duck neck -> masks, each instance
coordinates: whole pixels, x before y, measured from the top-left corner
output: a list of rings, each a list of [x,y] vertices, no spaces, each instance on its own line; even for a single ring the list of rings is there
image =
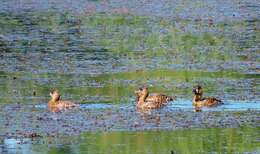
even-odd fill
[[[197,95],[199,94],[195,95],[194,94],[193,101],[194,102],[196,102],[201,100],[202,96],[203,95]]]
[[[60,97],[56,97],[58,98],[51,98],[50,102],[58,102],[60,99]]]
[[[143,95],[139,97],[138,98],[138,103],[137,101],[138,105],[140,105],[144,104],[145,100],[148,95]]]

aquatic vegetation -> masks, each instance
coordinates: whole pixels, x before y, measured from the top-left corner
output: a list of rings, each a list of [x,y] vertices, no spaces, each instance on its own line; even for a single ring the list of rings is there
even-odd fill
[[[258,99],[254,95],[258,90],[255,84],[257,78],[257,74],[242,74],[238,72],[225,71],[221,72],[193,71],[185,71],[181,70],[177,71],[161,70],[146,70],[141,71],[135,71],[112,73],[102,74],[90,76],[85,74],[44,73],[32,74],[28,72],[12,73],[0,72],[0,84],[1,82],[0,90],[2,91],[1,96],[0,103],[15,103],[20,100],[24,103],[48,101],[49,95],[49,90],[54,87],[59,89],[64,92],[64,98],[68,98],[77,102],[84,103],[105,103],[103,102],[120,104],[121,103],[129,103],[133,100],[129,99],[134,96],[133,91],[141,85],[146,84],[150,86],[152,91],[159,91],[169,95],[178,95],[178,97],[184,97],[190,100],[192,96],[191,87],[199,83],[205,85],[205,91],[209,95],[214,95],[223,97],[222,95],[226,93],[230,95],[223,95],[227,99],[238,99],[233,93],[239,93],[240,97],[247,98],[253,100]],[[250,88],[247,93],[243,90],[245,86]],[[37,96],[32,96],[34,90],[37,92]],[[13,77],[17,77],[14,81]]]
[[[67,12],[61,13],[50,11],[52,12],[23,13],[23,14],[1,14],[0,21],[4,23],[4,27],[10,28],[12,27],[13,31],[24,30],[26,35],[31,39],[28,40],[18,39],[17,44],[19,51],[19,46],[41,46],[50,48],[50,51],[70,51],[69,47],[73,46],[77,46],[77,50],[83,50],[92,46],[99,46],[115,53],[123,53],[135,51],[140,51],[160,53],[162,52],[166,54],[173,53],[187,52],[198,53],[198,47],[204,47],[199,49],[203,51],[203,48],[210,47],[206,50],[210,50],[218,55],[222,53],[220,48],[225,45],[226,48],[230,48],[225,43],[231,40],[225,36],[214,33],[205,32],[198,34],[191,32],[186,32],[175,26],[175,23],[164,19],[154,19],[149,17],[126,14],[107,14],[75,15]],[[91,38],[95,38],[88,46],[84,45],[89,42]],[[225,52],[225,55],[232,56],[230,52]],[[176,21],[176,22],[184,23],[188,21]],[[65,45],[65,48],[61,48],[61,44]],[[11,17],[6,18],[7,15]],[[208,51],[204,53],[211,53]],[[31,50],[29,47],[27,50]],[[55,41],[55,43],[50,40]]]
[[[258,71],[259,55],[259,21],[256,15],[258,6],[249,2],[226,1],[220,4],[214,1],[195,2],[191,1],[177,1],[173,3],[164,1],[144,1],[134,4],[130,1],[121,1],[115,4],[108,1],[89,0],[85,1],[51,1],[39,0],[35,1],[19,1],[19,5],[15,5],[16,1],[2,1],[0,7],[0,144],[0,153],[17,153],[21,151],[27,153],[34,151],[41,153],[82,153],[139,153],[235,153],[259,152],[257,139],[259,110],[259,75]],[[164,108],[151,112],[138,112],[135,107],[135,96],[133,91],[142,85],[148,85],[152,91],[159,91],[170,96],[176,95],[178,99]],[[198,84],[202,85],[207,95],[219,97],[225,101],[223,105],[213,108],[206,108],[201,113],[193,112],[191,87]],[[80,108],[55,113],[47,112],[47,104],[49,97],[49,90],[55,87],[62,91],[64,100],[72,100],[80,104]]]

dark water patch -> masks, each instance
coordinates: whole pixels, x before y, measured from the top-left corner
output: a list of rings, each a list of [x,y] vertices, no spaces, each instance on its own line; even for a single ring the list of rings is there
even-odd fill
[[[193,2],[193,1],[186,2],[174,0],[175,1],[166,1],[162,0],[155,2],[148,1],[140,2],[136,2],[135,0],[127,1],[112,1],[114,0],[106,1],[77,1],[73,2],[65,1],[52,1],[52,2],[41,0],[35,0],[31,1],[23,0],[21,1],[14,0],[10,1],[2,1],[1,4],[0,10],[7,12],[11,11],[15,12],[28,11],[36,11],[57,10],[60,12],[71,12],[77,14],[89,14],[98,12],[109,13],[125,13],[141,15],[163,17],[169,17],[189,19],[206,19],[211,18],[211,19],[220,21],[227,20],[237,20],[256,16],[259,9],[259,5],[256,1],[252,0],[248,1],[237,1],[233,0],[225,2],[220,4],[216,1]]]

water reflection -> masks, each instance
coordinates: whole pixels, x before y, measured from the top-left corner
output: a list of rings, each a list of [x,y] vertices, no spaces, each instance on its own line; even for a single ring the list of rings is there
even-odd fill
[[[31,144],[31,139],[26,138],[22,139],[16,139],[12,138],[10,139],[4,139],[3,144],[1,147],[1,152],[4,153],[17,153],[26,154],[31,152],[32,145]]]
[[[53,138],[49,137],[45,138],[39,138],[34,140],[28,139],[4,139],[3,143],[0,145],[2,152],[13,153],[20,153],[24,154],[29,153],[57,153],[61,154],[66,153],[94,153],[92,154],[101,153],[169,153],[173,151],[177,153],[206,153],[210,152],[225,153],[232,153],[259,152],[259,147],[257,135],[259,128],[241,127],[243,128],[222,128],[206,129],[188,130],[166,131],[128,132],[110,132],[88,133],[84,133],[79,136]]]

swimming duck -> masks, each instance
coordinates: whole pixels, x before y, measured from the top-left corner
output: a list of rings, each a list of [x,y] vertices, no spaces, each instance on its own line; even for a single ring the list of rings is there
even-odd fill
[[[50,110],[55,112],[63,109],[70,108],[78,106],[78,105],[69,101],[65,101],[61,100],[61,96],[58,90],[56,89],[51,92],[50,93],[51,99],[48,103],[48,107]]]
[[[222,101],[216,98],[212,97],[205,97],[207,98],[203,97],[205,98],[202,97],[203,93],[202,87],[200,86],[196,86],[193,90],[194,96],[192,102],[195,107],[200,107],[205,106],[210,107],[215,106],[223,103],[222,102]]]
[[[143,88],[139,88],[139,90],[135,91],[135,93],[137,96],[137,108],[142,109],[154,109],[159,108],[167,104],[168,102],[173,100],[173,97],[167,96],[163,94],[159,94],[157,93],[150,95],[149,94],[148,89],[145,85]]]

